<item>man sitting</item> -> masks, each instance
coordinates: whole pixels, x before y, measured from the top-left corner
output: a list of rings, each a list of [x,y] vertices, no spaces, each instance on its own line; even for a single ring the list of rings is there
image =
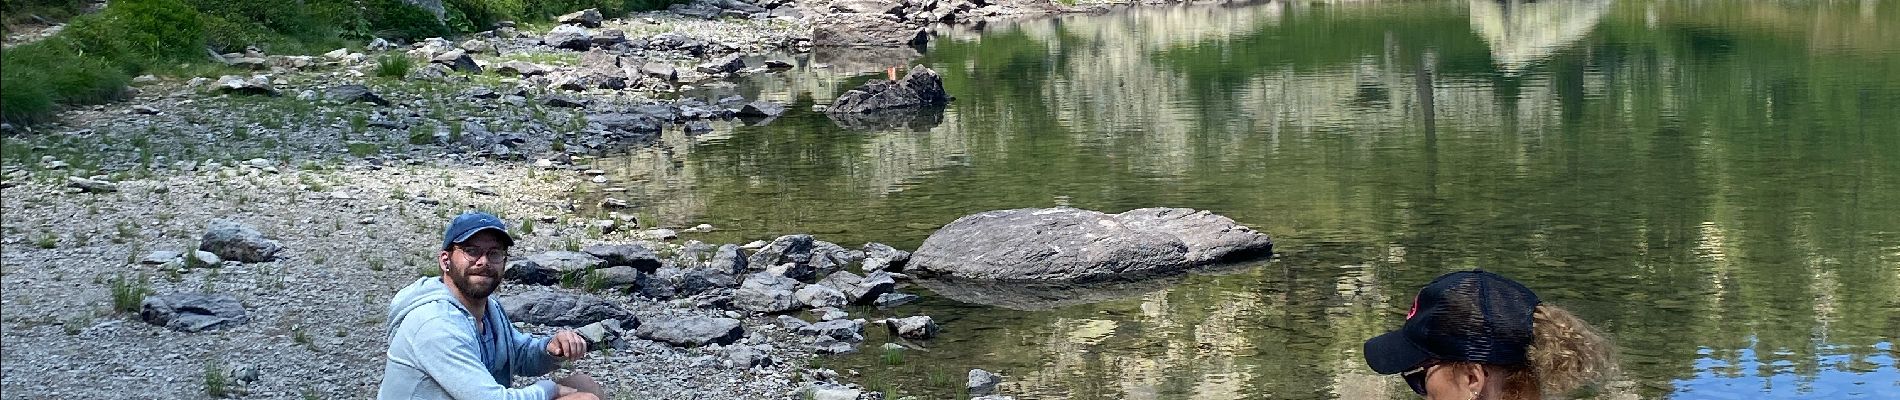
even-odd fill
[[[572,330],[562,330],[550,337],[536,337],[515,330],[495,297],[490,297],[499,285],[513,241],[500,219],[487,213],[469,212],[456,217],[445,232],[438,262],[443,274],[438,278],[422,278],[397,292],[389,308],[390,339],[384,376],[377,397],[383,400],[423,399],[598,400],[605,397],[594,379],[579,372],[557,381],[543,380],[522,388],[508,388],[512,376],[539,376],[555,370],[563,360],[578,360],[586,354],[587,342]]]

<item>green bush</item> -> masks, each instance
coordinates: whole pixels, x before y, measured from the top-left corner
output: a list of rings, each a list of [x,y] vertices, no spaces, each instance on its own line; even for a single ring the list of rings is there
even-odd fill
[[[97,55],[135,72],[143,66],[176,61],[205,60],[203,28],[200,14],[193,8],[177,0],[123,0],[114,2],[105,11],[76,18],[60,35],[72,38],[84,51],[80,54]]]
[[[359,42],[374,37],[408,40],[448,36],[452,33],[485,30],[502,20],[541,21],[578,10],[595,7],[610,17],[634,11],[662,8],[684,0],[445,0],[446,24],[426,11],[400,0],[299,0],[276,2],[264,7],[250,0],[115,0],[102,12],[74,17],[61,33],[37,43],[8,48],[0,57],[0,121],[29,125],[53,119],[61,105],[95,104],[120,99],[132,76],[156,69],[162,72],[194,74],[207,73],[201,68],[220,68],[205,54],[207,46],[219,52],[233,52],[254,45],[272,54],[314,53],[341,46],[345,39]],[[89,0],[0,0],[8,25],[36,14],[55,19],[77,14]],[[403,78],[414,66],[412,61],[387,59],[377,70],[378,76]]]
[[[427,11],[399,0],[370,0],[365,2],[365,18],[375,35],[379,37],[412,40],[434,37],[448,36],[449,32],[448,28],[432,14]]]
[[[14,25],[32,22],[35,16],[55,21],[62,21],[79,14],[91,2],[84,0],[0,0],[0,15],[5,15],[0,22],[0,26],[6,26],[5,32],[12,32]]]
[[[389,53],[379,57],[377,66],[374,72],[375,76],[388,78],[401,79],[407,76],[410,71],[414,66],[414,61],[409,58],[404,54],[400,53]]]

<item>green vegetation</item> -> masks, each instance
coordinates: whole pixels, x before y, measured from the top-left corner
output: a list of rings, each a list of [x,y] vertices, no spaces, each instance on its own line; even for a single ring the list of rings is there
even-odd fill
[[[374,76],[386,78],[400,79],[406,76],[413,69],[414,61],[402,53],[390,53],[379,57],[377,66],[374,72]]]
[[[221,362],[215,360],[205,363],[203,374],[205,391],[210,397],[217,398],[223,398],[227,393],[227,384],[229,378]]]
[[[58,34],[38,42],[9,48],[0,58],[0,122],[32,124],[51,120],[61,106],[99,104],[121,98],[132,76],[147,73],[175,75],[216,75],[226,68],[210,59],[206,52],[236,52],[252,46],[271,54],[311,54],[378,37],[399,40],[414,40],[484,30],[503,20],[538,21],[584,8],[598,8],[610,16],[636,10],[662,8],[676,0],[448,0],[443,22],[429,12],[400,0],[310,0],[274,3],[266,7],[239,0],[117,0],[101,11],[80,16],[80,10],[91,2],[72,0],[8,0],[0,3],[8,27],[32,22],[34,16],[53,19],[71,18],[67,27]],[[379,76],[399,70],[406,74],[407,69],[385,64],[376,70]]]

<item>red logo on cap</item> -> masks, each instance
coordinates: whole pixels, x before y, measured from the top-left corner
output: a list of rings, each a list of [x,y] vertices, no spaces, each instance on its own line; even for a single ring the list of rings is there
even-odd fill
[[[1419,296],[1415,295],[1414,301],[1407,315],[1406,319],[1408,320],[1412,318],[1416,313],[1418,309],[1418,297]]]

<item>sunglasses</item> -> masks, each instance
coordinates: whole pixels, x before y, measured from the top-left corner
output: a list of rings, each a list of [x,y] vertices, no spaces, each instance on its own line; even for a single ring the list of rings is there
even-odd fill
[[[1401,376],[1415,393],[1422,396],[1426,395],[1426,382],[1429,374],[1429,370],[1439,364],[1437,361],[1428,361],[1413,369],[1400,373]]]

